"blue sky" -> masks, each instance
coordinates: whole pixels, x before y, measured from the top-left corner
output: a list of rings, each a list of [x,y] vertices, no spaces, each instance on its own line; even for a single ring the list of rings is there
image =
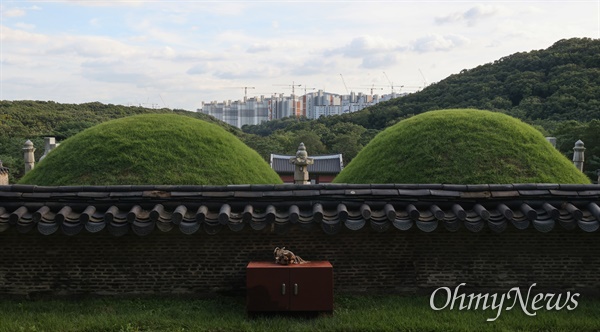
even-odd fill
[[[465,69],[488,63],[513,53],[546,48],[562,38],[581,37],[600,38],[600,0],[580,1],[193,1],[143,1],[139,0],[87,1],[16,1],[2,0],[1,5],[1,46],[0,100],[51,100],[68,103],[99,101],[104,103],[179,108],[194,110],[201,107],[201,102],[242,99],[247,85],[249,96],[292,92],[288,85],[300,85],[299,91],[319,89],[335,93],[345,93],[343,78],[349,90],[367,93],[372,85],[377,93],[389,93],[393,84],[395,91],[411,92]]]

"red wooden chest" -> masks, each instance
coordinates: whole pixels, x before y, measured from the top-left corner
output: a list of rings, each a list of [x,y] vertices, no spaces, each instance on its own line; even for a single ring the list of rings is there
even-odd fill
[[[333,267],[328,261],[312,261],[305,264],[280,265],[270,262],[251,262],[247,265],[246,274],[247,298],[247,312],[286,311],[318,311],[333,312]]]

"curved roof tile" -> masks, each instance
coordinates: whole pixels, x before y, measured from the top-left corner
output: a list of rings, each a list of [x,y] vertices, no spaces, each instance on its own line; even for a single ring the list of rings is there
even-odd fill
[[[319,225],[327,234],[337,234],[344,230],[355,231],[368,227],[378,232],[405,231],[414,227],[425,232],[432,232],[443,226],[447,231],[456,231],[463,227],[473,232],[479,232],[486,227],[495,232],[501,232],[510,227],[521,229],[533,228],[541,232],[547,232],[559,227],[569,230],[578,228],[586,232],[596,232],[600,227],[600,185],[515,184],[511,185],[394,185],[379,185],[318,184],[309,185],[173,186],[42,187],[17,185],[0,186],[0,232],[13,228],[22,233],[36,231],[45,235],[61,232],[68,235],[74,235],[84,232],[94,233],[106,230],[117,237],[131,232],[142,237],[156,231],[169,232],[175,227],[185,234],[195,234],[201,230],[214,235],[225,227],[232,231],[242,231],[247,225],[254,231],[272,229],[277,232],[287,232],[291,226],[308,227]]]

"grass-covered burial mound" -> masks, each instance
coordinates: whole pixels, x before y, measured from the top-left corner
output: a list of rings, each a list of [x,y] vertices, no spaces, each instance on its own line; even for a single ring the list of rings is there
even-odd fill
[[[590,183],[588,178],[576,168],[570,161],[551,145],[539,131],[519,120],[503,114],[486,111],[485,110],[443,110],[424,113],[402,121],[378,134],[352,161],[336,178],[334,182],[341,183],[443,183],[466,184],[548,183]]]
[[[188,117],[171,114],[149,114],[124,118],[106,122],[88,129],[64,141],[31,171],[20,180],[21,184],[52,185],[111,185],[134,184],[204,185],[249,184],[270,184],[281,183],[280,178],[259,155],[234,136],[216,125]]]

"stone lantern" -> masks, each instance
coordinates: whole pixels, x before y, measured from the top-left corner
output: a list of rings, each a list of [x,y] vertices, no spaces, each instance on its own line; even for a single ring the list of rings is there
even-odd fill
[[[581,140],[578,140],[575,144],[574,148],[572,149],[574,150],[573,161],[574,165],[582,172],[583,172],[584,160],[584,153],[585,149],[584,144]]]
[[[35,159],[34,155],[35,149],[32,142],[29,140],[27,140],[24,145],[22,149],[24,152],[24,158],[25,166],[24,173],[26,173],[33,169],[35,165]]]
[[[9,169],[3,166],[1,159],[0,162],[0,185],[8,185],[9,183]]]
[[[295,165],[294,176],[294,184],[310,184],[309,174],[307,168],[308,165],[312,165],[314,163],[314,159],[308,157],[304,143],[300,143],[295,157],[290,158],[289,162]]]

